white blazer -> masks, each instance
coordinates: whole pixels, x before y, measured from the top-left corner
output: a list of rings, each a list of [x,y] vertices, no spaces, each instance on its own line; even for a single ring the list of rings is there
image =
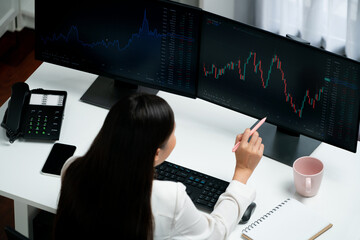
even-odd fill
[[[213,239],[215,240],[226,239],[239,222],[246,209],[255,198],[255,191],[248,186],[234,180],[230,182],[230,184],[226,190],[219,198],[215,206],[214,211],[209,214],[201,211],[197,210],[190,198],[185,191],[185,187],[182,183],[178,183],[167,181],[154,180],[151,201],[155,225],[154,239]]]
[[[182,183],[178,183],[167,181],[154,180],[153,183],[151,201],[152,209],[155,225],[154,240],[177,239],[185,240],[188,239],[198,240],[203,239],[211,239],[218,240],[227,238],[238,223],[249,205],[255,198],[255,191],[250,187],[235,180],[231,181],[227,189],[219,198],[214,208],[213,212],[209,214],[198,210],[193,203],[185,191],[186,187]],[[77,157],[70,157],[62,168],[61,175],[63,178],[65,172],[68,167]]]

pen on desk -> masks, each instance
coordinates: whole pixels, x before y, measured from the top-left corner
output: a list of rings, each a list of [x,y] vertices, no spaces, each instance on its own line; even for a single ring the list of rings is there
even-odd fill
[[[250,132],[250,136],[266,121],[266,117],[264,118],[256,124]],[[232,152],[235,152],[240,144],[240,141],[233,147]]]

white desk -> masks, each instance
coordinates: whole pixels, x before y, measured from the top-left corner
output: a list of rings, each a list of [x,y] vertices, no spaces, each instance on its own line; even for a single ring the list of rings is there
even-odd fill
[[[257,219],[286,198],[293,197],[326,217],[334,226],[318,239],[360,239],[360,191],[360,147],[358,146],[356,154],[322,143],[312,155],[322,160],[325,165],[324,178],[318,195],[312,198],[303,198],[296,194],[293,182],[292,168],[268,158],[264,156],[247,184],[254,186],[258,190],[256,199],[257,207],[249,223]],[[199,99],[191,99],[168,93],[160,92],[160,96],[167,100],[175,112],[177,145],[167,161],[176,163],[228,181],[232,178],[235,160],[231,149],[234,143],[235,135],[253,124],[257,120],[252,118],[218,106]],[[7,141],[5,130],[1,128],[0,133],[0,195],[14,199],[15,205],[15,228],[26,235],[31,235],[31,216],[35,209],[42,209],[55,214],[60,186],[60,178],[41,175],[40,171],[49,153],[53,143],[28,142],[23,140],[18,140],[11,144]],[[31,89],[37,88],[66,90],[68,94],[64,119],[59,142],[76,145],[77,149],[74,155],[81,155],[85,153],[101,126],[108,111],[79,101],[81,96],[98,76],[45,63],[43,63],[27,81]],[[229,239],[239,239],[244,225],[239,225]],[[7,102],[0,109],[0,118],[3,117]]]

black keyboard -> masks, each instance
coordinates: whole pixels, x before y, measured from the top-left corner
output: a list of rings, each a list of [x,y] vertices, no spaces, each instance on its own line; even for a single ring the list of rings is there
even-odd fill
[[[166,180],[178,182],[182,182],[186,187],[186,191],[197,208],[205,211],[210,212],[214,209],[214,206],[217,201],[219,197],[226,189],[229,183],[220,179],[186,168],[166,161],[160,165],[156,167],[156,175],[155,177],[159,180]]]

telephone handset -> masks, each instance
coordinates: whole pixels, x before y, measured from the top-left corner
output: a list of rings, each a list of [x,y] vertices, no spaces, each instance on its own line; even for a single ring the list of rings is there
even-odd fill
[[[45,90],[41,89],[29,90],[29,86],[25,83],[19,82],[12,85],[11,97],[8,104],[8,108],[5,113],[1,126],[6,129],[6,135],[12,144],[17,138],[22,137],[25,139],[52,140],[57,140],[59,139],[65,104],[67,94],[66,91]]]

